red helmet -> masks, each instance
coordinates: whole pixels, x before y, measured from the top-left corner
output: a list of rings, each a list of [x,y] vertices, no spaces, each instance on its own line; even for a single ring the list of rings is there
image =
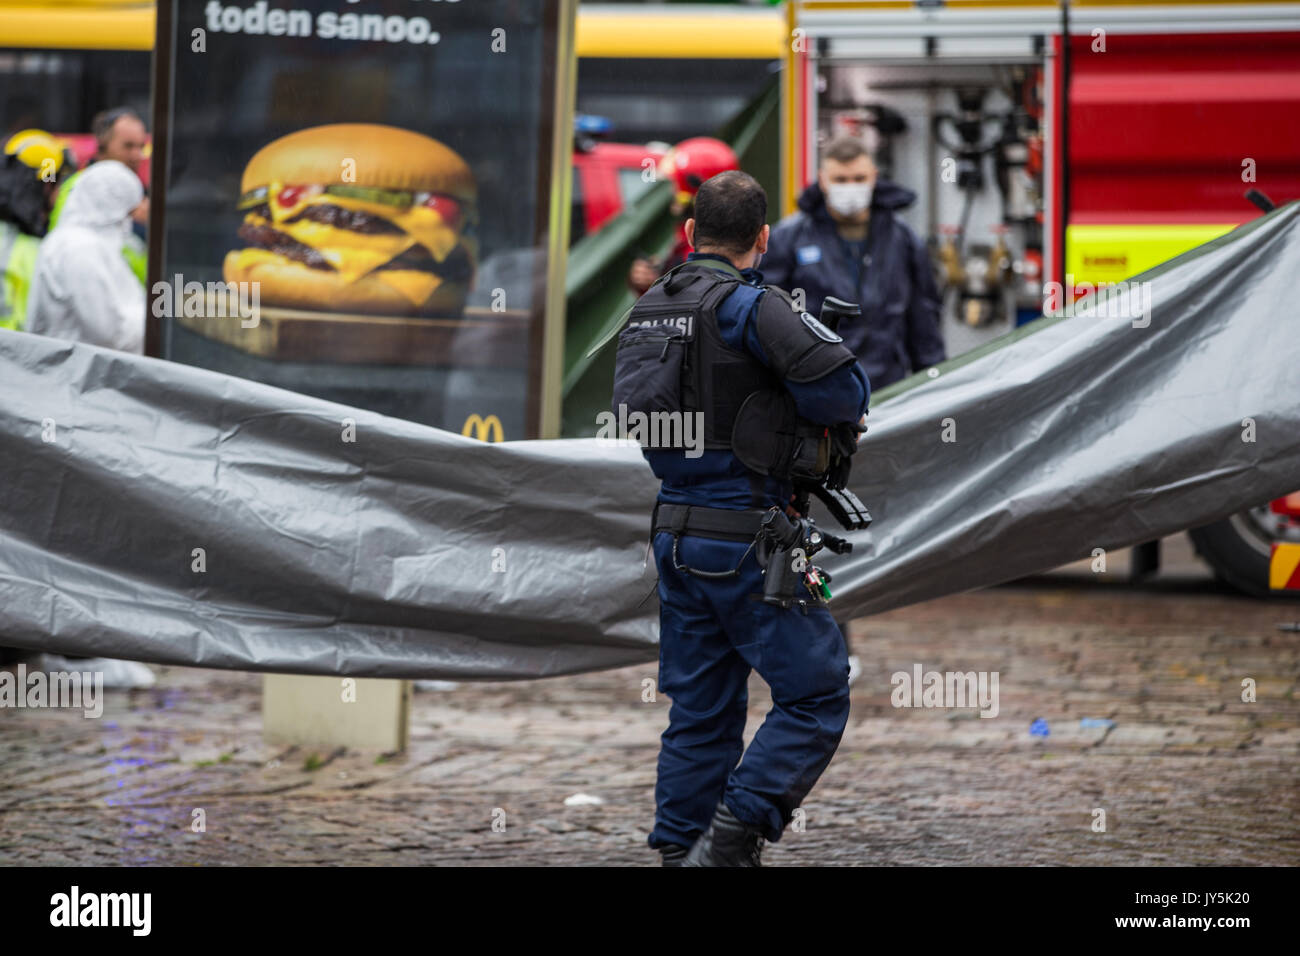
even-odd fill
[[[710,137],[695,137],[679,143],[666,153],[660,165],[661,173],[672,178],[679,203],[689,203],[703,182],[723,171],[739,169],[739,162],[733,150],[724,142]]]

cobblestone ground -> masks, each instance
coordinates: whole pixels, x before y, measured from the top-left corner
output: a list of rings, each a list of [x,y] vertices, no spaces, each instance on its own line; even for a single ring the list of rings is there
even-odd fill
[[[767,849],[770,865],[992,864],[996,865],[1299,864],[1300,636],[1276,625],[1300,620],[1300,602],[1259,602],[1217,588],[1176,538],[1160,578],[1142,587],[1068,572],[907,608],[855,623],[853,642],[864,672],[854,685],[850,724],[835,760],[805,804],[806,827]],[[666,724],[668,700],[642,703],[642,679],[656,675],[650,666],[536,682],[471,684],[415,695],[410,751],[392,758],[269,747],[260,738],[260,675],[163,667],[156,688],[108,693],[103,717],[92,721],[71,710],[0,710],[0,864],[654,865],[658,858],[644,847],[651,819],[658,735]],[[991,720],[966,710],[894,709],[890,676],[917,663],[927,670],[999,671],[1000,713]],[[750,735],[770,704],[763,683],[751,681]],[[565,807],[564,798],[579,792],[599,796],[603,805]],[[1258,702],[1242,703],[1241,681],[1256,680]],[[1083,717],[1110,718],[1111,729],[1080,728]],[[1094,807],[1106,810],[1106,832],[1092,831]],[[506,831],[492,832],[493,809],[505,810]],[[206,833],[190,831],[195,809],[205,812]],[[1037,717],[1048,722],[1048,738],[1028,733]]]

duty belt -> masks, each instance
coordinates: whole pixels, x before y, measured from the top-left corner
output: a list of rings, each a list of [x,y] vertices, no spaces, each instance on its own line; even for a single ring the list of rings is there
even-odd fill
[[[720,580],[738,577],[747,558],[757,547],[756,560],[763,573],[763,594],[752,597],[786,609],[798,604],[805,615],[810,602],[796,597],[797,582],[803,578],[815,605],[824,606],[830,598],[830,574],[807,561],[825,546],[826,537],[809,517],[791,518],[778,508],[742,511],[661,503],[656,505],[652,526],[654,533],[667,532],[673,536],[672,561],[674,570],[707,580]],[[683,565],[679,555],[679,541],[685,535],[750,544],[733,569],[708,571]]]
[[[684,535],[745,543],[752,543],[759,532],[766,510],[732,510],[700,506],[692,506],[657,503],[652,522],[652,533],[670,532],[675,538]]]
[[[826,546],[827,536],[818,530],[810,517],[790,517],[779,508],[743,511],[657,503],[652,520],[653,533],[666,532],[673,536],[672,561],[675,570],[703,579],[716,580],[738,577],[745,561],[757,547],[756,560],[763,573],[763,594],[751,598],[787,609],[797,604],[805,615],[810,604],[824,607],[831,597],[829,573],[811,564],[808,559]],[[682,535],[688,535],[750,544],[733,569],[707,571],[685,566],[679,558],[679,542]],[[805,582],[812,601],[795,597],[800,578]]]
[[[657,502],[652,517],[652,537],[659,532],[671,533],[673,539],[672,562],[677,571],[701,578],[714,580],[737,577],[745,560],[754,549],[759,537],[763,518],[773,509],[739,511],[701,506],[674,505]],[[678,552],[680,539],[684,535],[750,544],[733,569],[722,571],[706,571],[687,567],[681,563]]]

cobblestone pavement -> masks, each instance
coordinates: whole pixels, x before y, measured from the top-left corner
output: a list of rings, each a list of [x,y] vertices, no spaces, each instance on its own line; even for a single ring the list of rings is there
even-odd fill
[[[1300,601],[1261,603],[1215,587],[1178,538],[1161,578],[1145,586],[1062,573],[904,609],[855,623],[853,642],[864,672],[854,685],[850,724],[835,760],[805,803],[806,827],[767,849],[770,865],[995,864],[1300,864],[1297,810],[1300,803],[1300,636],[1276,625],[1300,620]],[[644,847],[651,819],[658,735],[666,724],[668,701],[642,702],[642,680],[656,672],[651,665],[545,681],[471,684],[415,695],[410,749],[393,757],[270,747],[260,738],[260,675],[164,667],[154,689],[108,693],[103,717],[94,721],[68,710],[0,710],[0,864],[654,865],[658,858]],[[926,670],[999,671],[1000,714],[984,720],[973,710],[893,708],[890,675],[918,664]],[[751,680],[750,735],[771,702],[762,682]],[[565,798],[578,792],[599,796],[603,805],[565,807]],[[1258,702],[1242,703],[1241,681],[1256,680]],[[1080,728],[1083,717],[1110,718],[1111,729]],[[1106,810],[1106,832],[1092,831],[1094,807]],[[1028,733],[1036,717],[1048,721],[1048,738]],[[206,832],[191,832],[195,809],[205,813]],[[496,808],[505,811],[505,832],[491,829]]]

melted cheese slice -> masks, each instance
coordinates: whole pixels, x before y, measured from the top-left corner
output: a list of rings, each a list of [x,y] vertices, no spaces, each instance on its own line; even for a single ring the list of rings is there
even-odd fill
[[[373,278],[396,290],[416,306],[426,302],[443,283],[443,279],[431,273],[413,270],[384,270],[373,274]],[[262,248],[246,248],[237,251],[224,277],[231,282],[246,280],[252,268],[260,264],[301,265],[303,264],[280,254]]]
[[[268,197],[271,214],[270,224],[295,240],[315,250],[347,281],[354,281],[377,270],[417,244],[425,246],[439,263],[445,261],[460,241],[457,232],[445,223],[435,210],[422,206],[400,208],[353,198],[321,194],[304,196],[291,207],[282,207],[278,199],[282,184],[273,181],[269,186]],[[292,222],[288,221],[311,205],[332,205],[377,216],[402,230],[401,234],[363,234],[307,219]],[[385,270],[374,275],[401,293],[416,306],[425,301],[443,281],[433,274],[410,270]],[[253,225],[268,225],[268,219],[250,213],[244,220]]]
[[[420,206],[402,208],[345,197],[331,196],[321,196],[309,204],[332,204],[348,209],[369,213],[392,223],[412,237],[418,243],[428,248],[437,262],[442,263],[458,245],[459,239],[458,232],[445,223],[440,214],[431,208]]]
[[[347,281],[354,281],[387,263],[416,244],[415,238],[405,234],[366,235],[307,220],[292,223],[280,222],[273,224],[276,229],[314,250]],[[249,224],[258,226],[267,225],[267,220],[250,214],[246,219]]]
[[[384,270],[374,274],[374,278],[395,289],[415,305],[425,302],[444,281],[431,273],[412,270]]]
[[[268,250],[257,248],[247,248],[236,251],[232,264],[233,273],[229,268],[225,275],[226,281],[244,281],[247,276],[236,274],[259,264],[286,264],[292,262],[288,258]]]

